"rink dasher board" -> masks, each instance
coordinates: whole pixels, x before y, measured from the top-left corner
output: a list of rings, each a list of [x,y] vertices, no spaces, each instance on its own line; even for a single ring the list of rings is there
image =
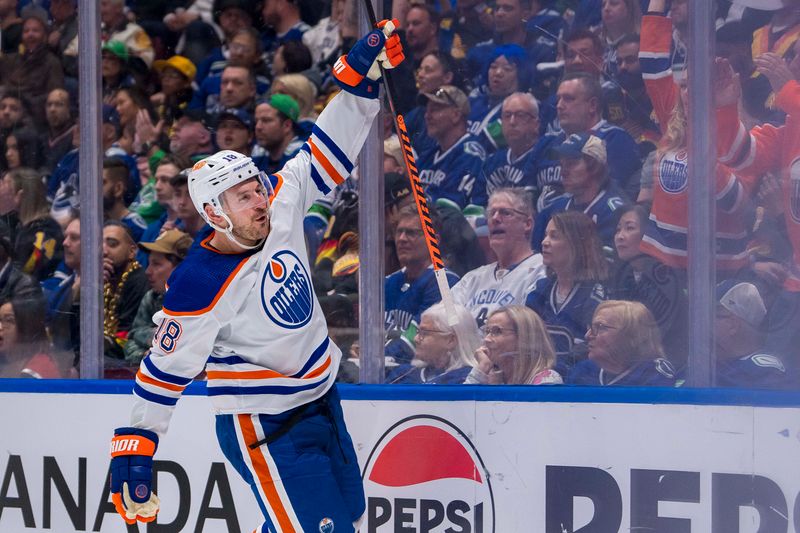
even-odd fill
[[[745,391],[443,386],[340,386],[347,421],[365,478],[368,506],[367,531],[460,531],[483,532],[578,531],[589,522],[616,532],[644,525],[682,524],[697,533],[755,533],[761,520],[769,520],[775,530],[800,533],[800,394]],[[109,439],[113,428],[127,423],[132,382],[0,380],[0,490],[0,532],[55,531],[126,531],[105,502]],[[262,520],[250,490],[224,459],[215,439],[213,415],[202,382],[190,386],[177,406],[168,435],[161,442],[156,456],[162,509],[157,524],[140,531],[250,531]],[[769,516],[761,516],[751,505],[755,503]]]

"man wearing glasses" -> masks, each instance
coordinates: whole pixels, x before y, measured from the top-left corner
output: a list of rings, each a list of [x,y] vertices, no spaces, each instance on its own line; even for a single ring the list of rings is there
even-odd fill
[[[434,93],[426,93],[421,95],[427,100],[425,118],[428,134],[435,142],[435,146],[430,150],[421,154],[417,161],[420,171],[420,179],[428,194],[434,202],[440,202],[462,209],[476,206],[481,209],[486,205],[485,183],[481,181],[480,171],[486,156],[484,149],[476,139],[467,132],[467,118],[470,113],[470,105],[464,92],[452,85],[444,85]]]
[[[533,227],[533,211],[530,193],[521,189],[506,188],[495,191],[490,198],[486,215],[489,231],[489,244],[497,257],[497,261],[468,272],[453,288],[452,293],[454,301],[465,306],[473,314],[479,327],[483,326],[489,315],[497,308],[518,304],[524,304],[526,294],[537,280],[547,276],[541,254],[535,254],[531,248],[530,238]]]
[[[397,223],[394,235],[397,257],[401,268],[385,278],[385,327],[387,335],[386,355],[393,358],[397,362],[406,363],[410,361],[414,354],[413,340],[420,320],[420,315],[432,305],[440,300],[439,292],[418,213],[414,205],[407,205],[400,209],[397,215]],[[458,280],[458,276],[448,271],[448,282],[452,287]]]

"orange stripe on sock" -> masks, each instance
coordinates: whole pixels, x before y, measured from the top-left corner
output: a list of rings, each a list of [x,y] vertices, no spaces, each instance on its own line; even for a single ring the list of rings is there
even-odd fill
[[[278,493],[267,463],[262,453],[260,447],[254,450],[246,446],[246,450],[248,454],[260,486],[267,499],[267,503],[273,511],[278,522],[278,530],[285,533],[294,533],[296,530],[294,528]],[[243,438],[245,443],[253,443],[259,441],[253,423],[249,415],[245,414],[238,414],[237,418],[242,431]]]
[[[334,167],[327,158],[314,143],[312,138],[308,138],[308,142],[313,156],[314,156],[337,185],[342,183],[344,179]]]

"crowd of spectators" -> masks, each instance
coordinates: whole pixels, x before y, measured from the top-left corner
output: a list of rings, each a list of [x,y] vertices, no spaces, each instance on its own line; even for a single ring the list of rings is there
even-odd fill
[[[386,383],[682,385],[689,356],[687,277],[689,181],[687,134],[688,98],[687,29],[693,0],[396,0],[383,2],[384,13],[398,19],[407,60],[391,74],[436,228],[456,307],[452,317],[442,303],[388,105],[384,118]],[[187,168],[205,156],[225,148],[247,154],[267,175],[277,171],[306,144],[317,115],[337,90],[330,74],[333,63],[357,39],[357,0],[101,0],[102,148],[105,156],[100,177],[79,170],[77,0],[0,1],[0,377],[75,377],[80,359],[80,182],[90,179],[102,187],[104,347],[106,377],[132,377],[155,332],[151,317],[160,305],[172,270],[209,231],[188,195]],[[800,186],[794,130],[800,108],[800,0],[782,0],[782,7],[756,11],[735,0],[717,0],[715,86],[719,148],[715,175],[717,280],[717,385],[735,387],[799,388],[800,382]],[[358,341],[358,217],[378,214],[359,212],[358,179],[379,179],[356,168],[352,176],[308,212],[304,225],[316,291],[335,340],[350,357],[344,360],[341,380],[357,380]]]

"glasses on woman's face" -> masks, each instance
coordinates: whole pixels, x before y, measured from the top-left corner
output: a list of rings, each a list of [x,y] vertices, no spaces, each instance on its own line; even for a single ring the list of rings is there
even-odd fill
[[[416,333],[417,337],[421,339],[437,334],[449,334],[450,332],[439,330],[430,329],[418,328]]]
[[[483,326],[482,330],[484,337],[492,336],[493,337],[497,337],[502,335],[506,332],[512,332],[516,333],[516,330],[513,328],[506,328],[498,326]]]
[[[596,335],[612,330],[616,330],[620,329],[620,328],[597,322],[590,324],[590,331],[592,335]]]

